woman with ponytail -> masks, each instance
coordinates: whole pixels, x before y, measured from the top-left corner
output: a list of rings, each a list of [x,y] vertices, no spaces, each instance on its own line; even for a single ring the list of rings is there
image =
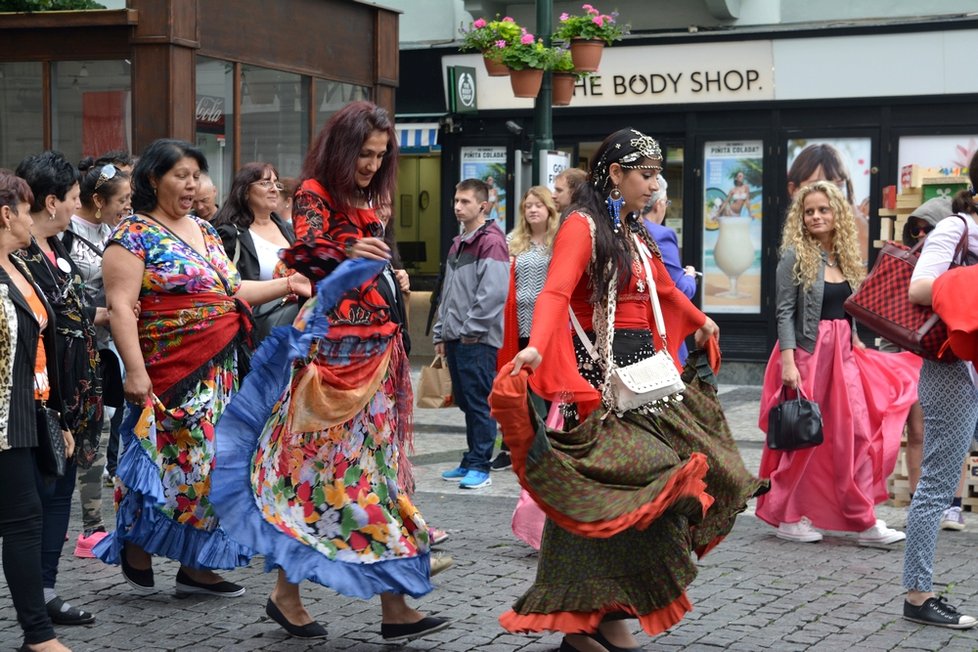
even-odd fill
[[[612,368],[637,362],[666,347],[675,361],[678,345],[692,333],[699,347],[709,348],[718,367],[717,326],[677,289],[664,268],[657,247],[637,216],[656,190],[663,161],[658,142],[634,129],[621,129],[605,139],[595,155],[586,183],[575,192],[570,213],[556,234],[550,271],[537,303],[528,345],[498,375],[490,401],[512,452],[513,467],[522,485],[547,514],[535,584],[499,621],[511,632],[561,631],[565,634],[560,650],[639,650],[625,619],[636,618],[647,633],[654,636],[679,622],[691,607],[685,591],[697,573],[692,553],[705,554],[727,534],[749,498],[765,486],[745,470],[717,401],[713,373],[703,350],[692,353],[682,376],[686,386],[682,400],[616,413],[608,383]],[[538,424],[539,399],[560,402],[566,430],[548,430]],[[658,337],[648,291],[656,291],[665,318],[666,342]],[[596,360],[568,325],[568,307],[581,325],[584,337],[597,344]],[[652,278],[646,276],[639,248],[649,253]],[[535,409],[527,411],[528,392]]]

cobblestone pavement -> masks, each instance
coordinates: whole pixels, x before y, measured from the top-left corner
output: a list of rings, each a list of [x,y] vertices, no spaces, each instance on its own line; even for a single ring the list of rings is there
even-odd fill
[[[311,643],[290,639],[263,611],[275,575],[263,573],[260,559],[247,568],[226,573],[227,578],[247,585],[248,593],[236,599],[194,597],[178,599],[171,593],[177,564],[157,558],[155,568],[159,593],[145,598],[130,592],[117,568],[71,556],[80,523],[76,508],[60,568],[58,587],[62,597],[97,614],[94,626],[58,628],[60,639],[75,650],[270,650],[274,651],[337,650],[356,652],[431,651],[546,652],[559,646],[560,635],[508,635],[496,620],[531,583],[536,565],[536,554],[511,534],[509,523],[519,490],[512,473],[494,471],[492,487],[468,492],[438,478],[439,472],[456,464],[464,446],[464,423],[458,410],[417,410],[415,460],[418,482],[416,501],[431,524],[449,530],[450,538],[440,549],[454,557],[455,565],[436,578],[437,590],[416,603],[425,611],[455,619],[452,628],[401,647],[384,644],[379,634],[379,600],[361,601],[344,598],[318,585],[303,583],[303,595],[310,612],[329,628],[328,640]],[[748,513],[740,517],[729,538],[700,562],[699,576],[688,591],[695,610],[671,630],[652,639],[640,632],[639,638],[646,650],[827,651],[878,652],[884,650],[978,650],[978,630],[960,632],[918,626],[901,619],[902,591],[900,584],[903,543],[889,549],[859,547],[851,534],[827,535],[820,544],[792,544],[775,539],[769,527]],[[967,531],[940,533],[936,575],[952,602],[969,614],[978,611],[978,573],[974,562],[978,541],[978,519],[967,513]],[[757,470],[762,438],[756,427],[758,387],[723,387],[722,398],[748,467]],[[16,648],[22,641],[6,587],[0,586],[0,650]],[[905,526],[905,509],[882,506],[878,514],[896,528]],[[106,490],[105,515],[112,514]]]

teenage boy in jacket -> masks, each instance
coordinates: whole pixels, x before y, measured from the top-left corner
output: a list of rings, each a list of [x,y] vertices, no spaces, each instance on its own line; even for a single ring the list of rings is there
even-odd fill
[[[486,222],[489,205],[489,187],[479,179],[465,179],[456,186],[454,210],[463,232],[454,239],[447,258],[437,321],[433,329],[435,353],[446,357],[451,377],[455,402],[465,414],[467,449],[458,467],[441,474],[446,481],[457,482],[461,488],[477,489],[491,485],[489,469],[497,431],[496,421],[490,416],[488,400],[495,372],[497,352],[502,343],[503,311],[509,284],[509,256],[505,236],[494,221]]]

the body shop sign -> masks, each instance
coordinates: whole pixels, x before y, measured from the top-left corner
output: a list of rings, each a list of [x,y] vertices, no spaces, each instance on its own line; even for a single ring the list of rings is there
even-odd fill
[[[605,48],[598,73],[577,82],[571,107],[687,103],[757,101],[774,99],[773,60],[771,40],[758,41],[647,46],[617,46]],[[507,77],[488,77],[483,66],[477,65],[479,109],[496,109],[532,106],[532,100],[513,97]],[[443,66],[468,63],[474,55],[443,56]]]

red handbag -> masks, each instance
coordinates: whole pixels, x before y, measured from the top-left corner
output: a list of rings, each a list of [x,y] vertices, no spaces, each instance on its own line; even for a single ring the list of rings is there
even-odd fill
[[[889,242],[882,248],[873,268],[857,291],[846,300],[844,307],[847,313],[882,337],[902,348],[928,359],[949,363],[957,361],[957,357],[946,344],[948,340],[948,328],[931,307],[911,303],[908,295],[910,280],[924,242],[920,242],[911,249],[899,243]],[[959,266],[967,249],[968,222],[952,260],[952,266]]]

